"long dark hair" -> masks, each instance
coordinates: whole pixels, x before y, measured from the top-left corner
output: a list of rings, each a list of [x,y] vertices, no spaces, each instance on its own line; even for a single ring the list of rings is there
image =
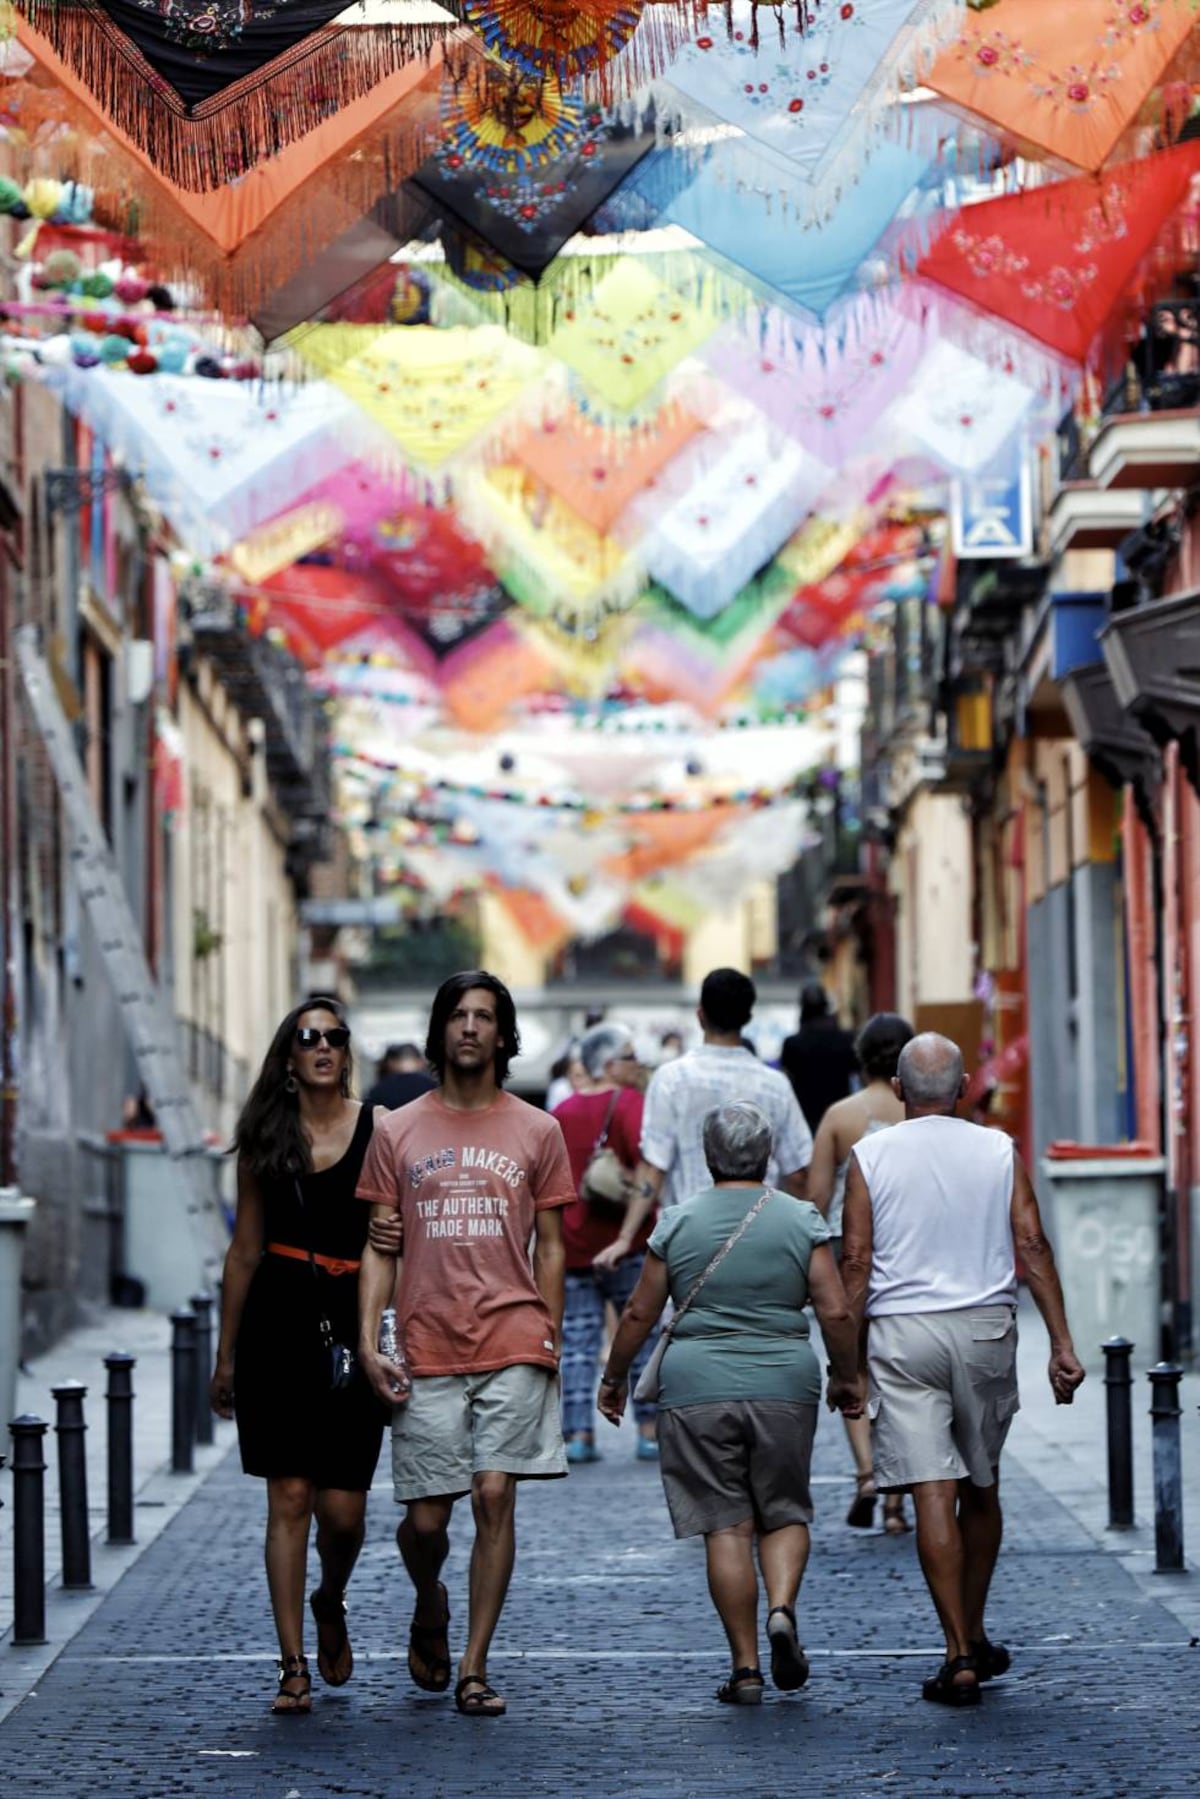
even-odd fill
[[[335,998],[314,995],[290,1011],[279,1025],[239,1117],[231,1146],[254,1174],[268,1178],[291,1177],[312,1172],[311,1148],[301,1125],[297,1091],[287,1089],[288,1062],[299,1021],[309,1012],[320,1010],[334,1015],[340,1025],[348,1027],[343,1007]],[[353,1079],[353,1051],[348,1043],[342,1078],[342,1093],[349,1095]]]
[[[432,1003],[425,1053],[427,1062],[435,1069],[440,1080],[445,1075],[445,1030],[450,1017],[463,995],[474,988],[488,990],[495,999],[498,1030],[501,1041],[494,1058],[495,1076],[498,1085],[503,1085],[511,1062],[521,1052],[515,1005],[509,990],[499,978],[484,970],[463,971],[447,979],[439,988]]]
[[[885,1012],[873,1015],[862,1028],[856,1040],[855,1049],[860,1068],[867,1080],[890,1080],[895,1077],[901,1052],[914,1035],[912,1024],[900,1015]]]

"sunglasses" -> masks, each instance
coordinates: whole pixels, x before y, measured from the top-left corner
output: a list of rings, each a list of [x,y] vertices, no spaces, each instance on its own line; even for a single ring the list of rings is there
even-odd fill
[[[305,1051],[315,1050],[323,1041],[332,1049],[342,1049],[349,1043],[351,1033],[347,1027],[336,1026],[326,1029],[319,1029],[315,1027],[299,1027],[295,1033],[295,1041],[298,1047]]]

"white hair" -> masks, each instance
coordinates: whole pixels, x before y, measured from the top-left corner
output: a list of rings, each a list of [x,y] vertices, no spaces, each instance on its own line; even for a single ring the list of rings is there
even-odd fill
[[[714,1181],[761,1180],[765,1174],[771,1153],[772,1137],[770,1121],[758,1107],[748,1101],[737,1101],[713,1109],[706,1114],[703,1123],[703,1146],[706,1161]]]

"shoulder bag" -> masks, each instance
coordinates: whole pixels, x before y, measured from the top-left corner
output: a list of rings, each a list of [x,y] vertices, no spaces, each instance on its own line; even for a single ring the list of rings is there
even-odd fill
[[[617,1087],[612,1094],[601,1127],[579,1185],[579,1197],[588,1204],[623,1209],[627,1206],[631,1185],[631,1176],[613,1148],[608,1146],[607,1139],[621,1092]]]
[[[320,1281],[316,1264],[308,1237],[307,1218],[300,1178],[296,1177],[294,1182],[297,1200],[305,1225],[306,1249],[310,1267],[316,1286],[314,1290],[318,1300],[318,1323],[327,1367],[329,1387],[333,1392],[344,1389],[353,1382],[357,1369],[357,1360],[353,1350],[335,1340],[327,1309],[321,1302]]]
[[[775,1190],[767,1186],[763,1193],[739,1223],[735,1230],[721,1246],[696,1281],[681,1305],[662,1329],[654,1351],[641,1373],[634,1390],[634,1397],[638,1402],[655,1403],[659,1395],[661,1364],[676,1328],[711,1275],[747,1230]]]

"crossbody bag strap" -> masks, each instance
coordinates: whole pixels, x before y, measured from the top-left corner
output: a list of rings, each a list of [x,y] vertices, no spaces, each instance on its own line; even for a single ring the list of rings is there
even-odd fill
[[[599,1154],[606,1144],[611,1125],[620,1096],[621,1088],[615,1088],[610,1099],[599,1134],[593,1146],[589,1160]]]
[[[320,1280],[307,1229],[307,1216],[300,1177],[294,1176],[294,1186],[297,1200],[305,1227],[304,1234],[306,1239],[305,1248],[309,1264],[314,1280],[317,1284],[315,1290],[318,1296],[318,1321],[323,1343],[326,1348],[332,1348],[334,1341],[331,1323],[328,1317],[326,1308],[320,1304]]]
[[[766,1187],[760,1197],[741,1220],[733,1232],[719,1248],[692,1287],[683,1302],[663,1328],[662,1334],[670,1337],[708,1279],[748,1229],[776,1190]]]

